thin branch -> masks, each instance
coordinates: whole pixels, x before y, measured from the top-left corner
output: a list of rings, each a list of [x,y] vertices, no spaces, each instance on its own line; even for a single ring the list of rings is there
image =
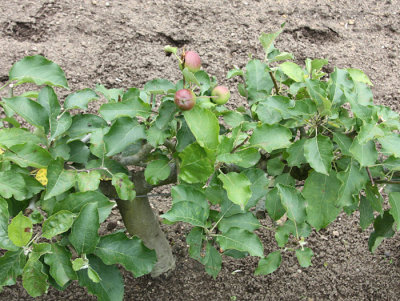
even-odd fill
[[[274,76],[272,72],[273,71],[269,71],[270,76],[273,82],[275,90],[277,95],[280,95],[280,93],[278,85]]]
[[[374,179],[374,182],[377,184],[400,184],[400,181],[392,180],[386,180],[378,179]]]
[[[370,171],[369,167],[367,166],[366,168],[370,181],[373,187],[374,185],[375,187],[375,183]]]
[[[242,146],[249,140],[250,136],[247,136],[240,144],[233,148],[231,152],[229,153],[234,153],[236,150]]]

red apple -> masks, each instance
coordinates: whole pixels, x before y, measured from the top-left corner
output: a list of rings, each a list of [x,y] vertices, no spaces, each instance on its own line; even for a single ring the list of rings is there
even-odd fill
[[[200,57],[197,52],[192,51],[189,51],[185,52],[184,62],[184,66],[190,71],[194,73],[200,70],[201,66],[201,61]]]
[[[179,89],[175,94],[174,100],[176,105],[182,110],[184,111],[191,110],[194,106],[196,103],[196,96],[193,91],[192,91],[188,89]]]
[[[215,97],[213,97],[211,98],[213,102],[217,104],[218,105],[222,105],[228,102],[228,101],[230,97],[230,92],[228,88],[224,86],[217,86],[212,90],[211,95]]]

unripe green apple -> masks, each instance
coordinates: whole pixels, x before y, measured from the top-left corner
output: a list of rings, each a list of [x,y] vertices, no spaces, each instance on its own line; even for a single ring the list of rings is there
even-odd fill
[[[179,89],[175,94],[174,101],[177,106],[182,110],[185,111],[190,110],[195,106],[196,102],[196,96],[193,91],[192,91],[188,89]]]
[[[185,51],[184,63],[184,67],[188,68],[188,70],[194,73],[200,70],[201,66],[201,61],[200,57],[197,52],[191,51],[187,51],[186,53]]]
[[[211,96],[215,96],[211,98],[213,102],[217,104],[218,105],[222,105],[228,102],[228,101],[230,97],[230,92],[228,88],[224,86],[217,86],[212,90],[211,95]]]

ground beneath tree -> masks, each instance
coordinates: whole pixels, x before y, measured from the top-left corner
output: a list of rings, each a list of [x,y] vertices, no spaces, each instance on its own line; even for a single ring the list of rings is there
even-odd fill
[[[235,80],[226,80],[225,75],[233,66],[244,67],[250,54],[259,58],[263,58],[263,51],[257,39],[260,33],[278,30],[280,23],[286,22],[285,30],[276,43],[277,48],[294,53],[297,63],[302,64],[305,58],[327,58],[331,64],[326,71],[333,71],[333,66],[358,68],[364,70],[374,84],[373,90],[376,103],[388,105],[400,112],[399,66],[400,62],[400,1],[355,0],[295,1],[288,0],[262,1],[211,1],[160,0],[154,1],[124,0],[52,0],[6,0],[0,5],[0,85],[8,80],[8,71],[12,64],[26,55],[42,54],[60,65],[65,71],[72,91],[100,83],[109,88],[142,87],[146,81],[158,77],[178,80],[177,66],[173,59],[163,54],[163,47],[167,44],[197,51],[203,59],[203,68],[233,89],[236,84]],[[367,252],[367,242],[371,228],[361,233],[357,216],[342,215],[328,229],[313,234],[308,241],[315,254],[312,267],[305,269],[299,267],[296,258],[289,254],[284,254],[281,267],[271,275],[254,277],[253,272],[258,262],[253,257],[235,261],[225,257],[222,270],[216,280],[207,275],[201,265],[188,257],[185,236],[190,230],[186,225],[163,226],[172,245],[178,268],[167,277],[153,279],[147,276],[136,279],[125,272],[125,300],[400,300],[400,234],[382,244],[374,255]],[[50,288],[49,294],[36,300],[92,300],[83,288],[73,284],[63,293]],[[0,295],[0,300],[31,300],[20,283],[5,289]],[[259,233],[267,254],[277,247],[272,233],[262,229]],[[152,198],[152,204],[158,213],[166,212],[171,204],[169,199]],[[237,93],[233,93],[232,106],[244,102]],[[118,213],[114,211],[110,219],[122,227]]]

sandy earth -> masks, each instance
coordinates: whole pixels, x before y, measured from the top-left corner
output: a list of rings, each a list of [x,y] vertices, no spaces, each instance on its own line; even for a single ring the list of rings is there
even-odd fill
[[[400,61],[400,1],[344,0],[299,1],[282,0],[268,1],[210,1],[160,0],[156,1],[50,0],[3,0],[0,6],[0,85],[7,81],[9,69],[13,63],[26,55],[41,54],[56,62],[65,70],[72,91],[100,83],[109,88],[142,87],[146,81],[159,77],[177,81],[179,75],[174,60],[163,55],[163,47],[168,44],[197,51],[203,59],[203,68],[233,89],[236,80],[225,80],[226,72],[234,66],[245,67],[249,54],[261,58],[264,52],[258,41],[259,33],[277,30],[282,22],[287,22],[285,31],[276,43],[277,48],[294,53],[297,63],[302,63],[305,58],[327,58],[331,63],[326,71],[332,71],[334,66],[360,68],[366,72],[374,84],[373,90],[376,103],[389,105],[400,112],[400,88],[398,84]],[[164,227],[177,259],[177,269],[167,278],[152,279],[147,276],[137,279],[125,273],[125,300],[400,300],[400,234],[382,244],[374,255],[367,252],[367,241],[371,228],[364,232],[359,231],[358,217],[342,215],[339,220],[318,234],[313,234],[308,242],[316,255],[310,268],[302,269],[291,255],[285,254],[281,268],[270,276],[256,277],[252,274],[257,263],[251,258],[240,260],[224,259],[222,271],[215,281],[205,273],[202,266],[188,258],[184,236],[190,229],[182,224]],[[62,293],[51,289],[48,295],[37,300],[91,300],[85,290],[74,284]],[[0,293],[0,300],[31,300],[20,283]],[[275,248],[275,241],[272,233],[259,231],[267,253]],[[159,213],[165,212],[170,204],[170,200],[153,198],[152,203]],[[237,93],[233,93],[233,106],[242,102]],[[116,211],[111,220],[120,220]]]

